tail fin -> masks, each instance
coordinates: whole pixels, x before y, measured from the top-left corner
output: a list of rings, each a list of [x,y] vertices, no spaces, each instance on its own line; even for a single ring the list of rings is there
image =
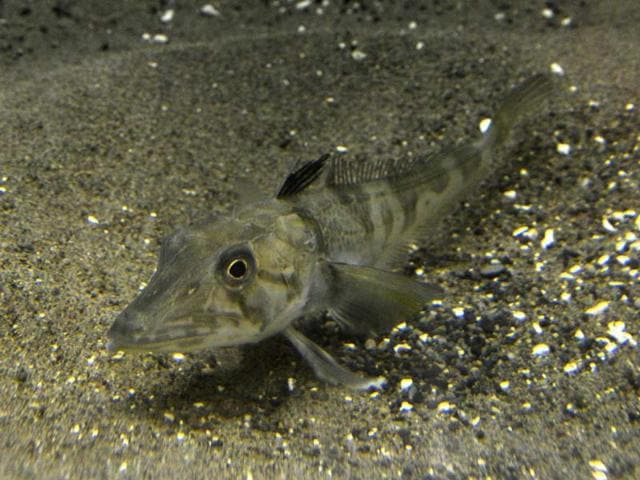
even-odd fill
[[[542,74],[537,74],[526,81],[511,91],[497,112],[493,119],[490,127],[480,145],[481,150],[491,149],[507,140],[513,125],[523,116],[539,109],[542,105],[544,100],[552,94],[554,87],[552,80],[548,75]]]

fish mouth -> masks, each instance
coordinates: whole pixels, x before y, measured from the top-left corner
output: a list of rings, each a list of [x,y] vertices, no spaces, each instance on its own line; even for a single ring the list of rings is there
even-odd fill
[[[144,315],[134,314],[126,310],[118,316],[108,332],[109,341],[106,346],[107,350],[111,352],[119,351],[168,353],[175,352],[191,352],[206,348],[215,340],[215,331],[207,327],[193,325],[193,317],[184,317],[173,321],[161,328],[148,328],[148,318]]]
[[[203,325],[195,319],[193,315],[173,319],[159,328],[150,328],[146,325],[145,316],[132,314],[125,310],[115,321],[108,333],[109,340],[106,346],[107,350],[111,352],[121,351],[138,352],[169,353],[177,352],[190,353],[211,348],[235,346],[248,343],[254,343],[262,339],[263,335],[254,323],[240,320],[235,316],[223,315],[218,317],[214,323],[210,316],[206,316],[211,325]]]
[[[211,343],[209,339],[213,335],[196,335],[177,338],[158,339],[150,338],[121,338],[111,335],[106,347],[109,352],[123,351],[130,352],[174,353],[175,352],[190,353],[207,348]]]

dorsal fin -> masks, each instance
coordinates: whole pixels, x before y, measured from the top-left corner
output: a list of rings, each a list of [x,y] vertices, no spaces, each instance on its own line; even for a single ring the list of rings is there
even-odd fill
[[[321,174],[330,156],[329,154],[324,154],[316,160],[306,162],[300,167],[288,175],[277,194],[277,198],[284,198],[298,193],[302,191],[315,181]]]
[[[357,157],[353,159],[342,159],[331,162],[331,166],[327,178],[327,185],[336,187],[354,185],[380,180],[386,180],[401,177],[407,172],[420,167],[421,159],[417,158],[388,159],[382,158],[373,160],[365,158]]]

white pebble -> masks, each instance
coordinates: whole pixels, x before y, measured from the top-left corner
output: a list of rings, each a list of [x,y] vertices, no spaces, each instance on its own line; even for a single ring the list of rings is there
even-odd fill
[[[523,236],[522,235],[529,230],[529,227],[525,226],[523,226],[516,228],[512,233],[512,235],[515,237]]]
[[[530,240],[534,240],[538,238],[538,230],[535,228],[530,228],[525,232],[521,235],[529,239]]]
[[[175,11],[172,9],[166,9],[168,10],[164,11],[160,19],[164,23],[168,23],[172,21],[174,17]]]
[[[614,339],[618,344],[623,345],[628,343],[632,346],[636,346],[636,342],[632,335],[625,331],[626,327],[625,323],[621,321],[614,321],[608,323],[608,335]]]
[[[565,143],[557,143],[556,148],[557,152],[563,155],[569,155],[571,152],[571,147],[569,144]]]
[[[567,27],[571,26],[572,22],[572,18],[570,17],[566,17],[561,20],[561,26],[566,27]]]
[[[606,473],[598,471],[594,471],[593,470],[592,475],[593,480],[608,480],[608,477]]]
[[[586,312],[584,313],[591,316],[597,316],[603,313],[608,310],[609,306],[609,302],[607,301],[602,301],[584,311]]]
[[[545,231],[544,236],[541,242],[542,248],[547,249],[553,246],[555,242],[554,231],[553,229],[548,229],[546,230]]]
[[[94,216],[93,215],[89,215],[87,218],[87,222],[93,224],[97,224],[99,223],[98,219]]]
[[[172,360],[176,363],[180,363],[184,362],[185,359],[185,355],[184,354],[179,352],[176,352],[172,354]]]
[[[563,67],[559,64],[555,62],[550,65],[550,69],[552,73],[561,76],[563,76],[565,72],[564,71]]]
[[[532,349],[532,355],[539,357],[545,356],[549,354],[550,352],[550,348],[547,344],[543,343],[542,343],[535,345]]]
[[[602,461],[595,459],[590,461],[589,462],[589,466],[590,466],[592,470],[604,473],[608,473],[608,470],[606,466]]]
[[[121,350],[119,350],[111,356],[112,360],[114,360],[118,361],[124,358],[125,352]]]
[[[410,329],[406,322],[402,322],[393,327],[392,332],[396,333],[410,330]]]
[[[413,406],[410,402],[404,401],[403,401],[400,406],[399,411],[402,413],[407,413],[412,411],[413,410]]]
[[[492,122],[491,118],[483,118],[479,123],[479,129],[482,133],[486,133],[489,129],[492,123]]]
[[[414,383],[412,379],[413,378],[402,378],[400,382],[400,390],[402,391],[406,391],[408,390],[412,387]]]
[[[521,204],[515,203],[514,206],[516,209],[524,212],[528,212],[532,210],[532,205],[530,204]]]
[[[172,423],[175,421],[175,415],[171,412],[167,411],[163,413],[163,418],[164,416],[165,421]]]
[[[154,34],[151,40],[152,43],[161,44],[167,44],[169,41],[169,37],[165,34]]]
[[[632,260],[629,256],[625,255],[619,255],[616,257],[616,261],[621,265],[624,266],[628,265],[631,261]]]
[[[509,200],[513,201],[516,200],[517,196],[517,192],[514,190],[509,190],[504,192],[503,191],[503,196]]]
[[[544,18],[549,19],[553,18],[554,17],[554,13],[552,9],[548,8],[544,8],[541,12],[541,14]]]
[[[393,347],[394,351],[396,354],[405,353],[411,351],[412,349],[411,345],[410,345],[406,343],[403,343],[396,345]]]
[[[351,56],[354,60],[359,61],[360,61],[366,58],[367,56],[368,55],[364,52],[358,49],[356,49],[351,52]]]
[[[522,322],[526,320],[527,319],[527,315],[523,312],[519,310],[515,310],[517,311],[513,311],[512,314],[515,320],[519,321],[517,322]]]
[[[297,2],[295,6],[296,9],[299,10],[303,10],[308,8],[312,4],[312,0],[302,0],[298,2]]]
[[[605,341],[605,352],[610,356],[614,356],[612,355],[616,354],[619,349],[619,344],[618,344],[614,342],[607,341],[606,343]]]
[[[205,16],[220,16],[220,12],[212,5],[211,4],[207,4],[203,6],[202,6],[200,10],[200,13]]]
[[[571,361],[564,365],[563,370],[565,374],[570,375],[577,373],[580,367],[579,363],[578,363],[574,361]]]
[[[449,413],[455,410],[455,405],[452,404],[447,401],[442,401],[444,402],[439,403],[437,407],[437,411],[440,413]]]
[[[607,217],[603,217],[602,221],[602,225],[605,230],[612,233],[615,232],[617,232],[617,228],[614,227],[611,223]]]

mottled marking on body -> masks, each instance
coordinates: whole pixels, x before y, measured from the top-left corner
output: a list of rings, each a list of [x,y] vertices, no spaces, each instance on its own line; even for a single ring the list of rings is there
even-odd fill
[[[450,178],[449,177],[452,165],[444,165],[440,163],[429,166],[433,173],[432,176],[432,180],[426,184],[427,188],[433,192],[439,194],[443,193],[448,187]]]
[[[402,230],[404,232],[417,221],[417,213],[419,197],[418,193],[412,189],[407,191],[399,193],[398,196],[400,199],[402,207],[404,214]]]

